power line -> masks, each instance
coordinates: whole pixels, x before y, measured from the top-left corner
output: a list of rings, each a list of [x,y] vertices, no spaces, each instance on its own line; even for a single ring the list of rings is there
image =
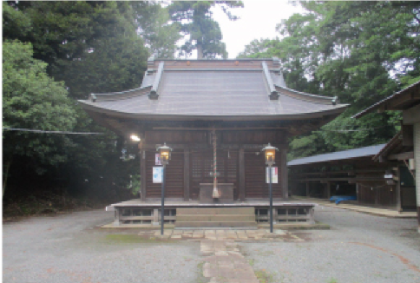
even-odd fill
[[[388,125],[386,126],[385,126],[370,128],[359,129],[351,130],[331,130],[325,129],[317,131],[313,131],[316,132],[320,132],[324,131],[331,132],[356,132],[372,130],[388,127],[390,126]]]
[[[38,130],[34,129],[18,128],[3,127],[3,130],[8,131],[19,131],[26,132],[39,133],[56,134],[60,134],[79,135],[103,135],[106,133],[96,132],[81,132],[61,131],[54,131]]]

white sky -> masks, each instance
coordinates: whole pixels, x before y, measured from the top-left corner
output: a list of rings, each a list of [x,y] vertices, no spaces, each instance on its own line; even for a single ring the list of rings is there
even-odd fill
[[[245,46],[255,39],[266,38],[274,38],[279,35],[276,31],[276,25],[284,19],[288,18],[295,13],[302,13],[302,8],[298,5],[294,6],[286,0],[244,0],[244,8],[239,8],[231,9],[232,14],[239,16],[241,18],[236,21],[230,21],[220,8],[216,7],[212,9],[214,20],[218,22],[221,28],[223,36],[223,42],[225,42],[228,53],[228,58],[236,58],[237,55],[244,50]]]

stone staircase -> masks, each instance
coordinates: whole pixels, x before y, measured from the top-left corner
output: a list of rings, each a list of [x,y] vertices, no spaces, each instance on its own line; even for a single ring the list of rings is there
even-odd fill
[[[177,208],[175,226],[177,228],[195,228],[199,227],[220,229],[221,228],[232,228],[255,229],[257,228],[257,224],[255,220],[255,212],[253,207],[238,207],[220,208],[214,207],[212,208]]]

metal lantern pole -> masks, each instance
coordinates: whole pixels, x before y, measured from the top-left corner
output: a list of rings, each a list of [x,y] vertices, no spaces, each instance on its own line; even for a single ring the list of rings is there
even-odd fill
[[[165,187],[165,174],[166,164],[163,164],[162,181],[162,185],[161,202],[161,235],[163,235],[164,227],[164,205]]]
[[[272,188],[272,165],[275,164],[275,152],[279,150],[277,148],[272,146],[269,143],[261,150],[264,151],[266,165],[268,165],[268,167],[269,173],[268,171],[269,179],[269,190],[270,206],[269,211],[270,209],[270,233],[273,233],[273,209]]]
[[[273,233],[273,211],[272,190],[272,168],[270,164],[268,168],[269,170],[269,188],[270,206],[270,233]]]
[[[159,145],[157,145],[157,151],[158,151],[160,155],[160,159],[162,166],[162,182],[161,203],[161,235],[163,235],[164,227],[164,208],[165,188],[165,177],[166,165],[169,164],[169,160],[171,159],[171,154],[172,148],[168,147],[165,142],[163,146]]]

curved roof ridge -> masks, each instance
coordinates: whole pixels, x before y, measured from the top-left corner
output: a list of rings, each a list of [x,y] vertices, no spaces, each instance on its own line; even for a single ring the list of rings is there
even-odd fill
[[[287,87],[278,85],[279,84],[275,84],[275,87],[280,88],[282,89],[292,93],[292,94],[296,94],[304,97],[305,98],[309,98],[310,101],[315,102],[322,102],[323,104],[327,101],[331,102],[332,105],[340,104],[337,96],[332,97],[326,96],[317,95],[304,92],[296,91],[298,90],[291,89]],[[283,92],[282,94],[288,95],[288,93],[287,92],[285,93]]]
[[[146,86],[140,86],[140,87],[124,91],[118,92],[97,93],[92,93],[90,94],[90,98],[94,103],[95,101],[116,100],[123,99],[136,96],[141,95],[148,93],[148,92],[152,86],[153,85],[148,85]]]

